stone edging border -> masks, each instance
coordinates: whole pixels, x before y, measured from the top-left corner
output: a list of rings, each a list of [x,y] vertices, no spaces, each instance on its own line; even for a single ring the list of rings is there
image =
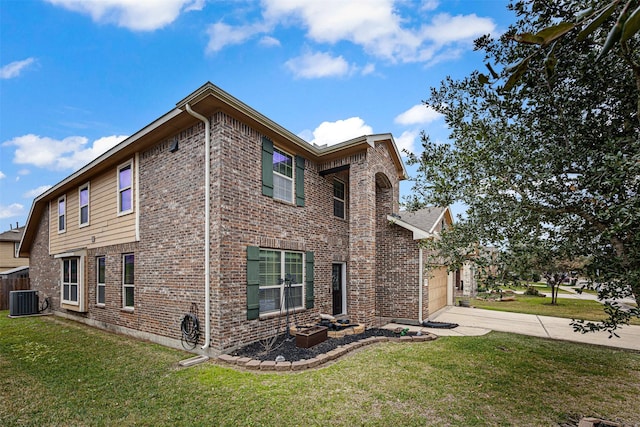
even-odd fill
[[[268,371],[300,371],[315,368],[340,357],[356,349],[372,344],[386,342],[424,342],[436,340],[437,336],[432,334],[426,334],[424,335],[405,336],[397,338],[383,336],[371,337],[350,343],[336,348],[327,353],[321,354],[313,358],[293,362],[287,361],[281,362],[256,360],[248,357],[233,356],[226,354],[219,355],[217,359],[227,364],[233,365],[251,370]]]

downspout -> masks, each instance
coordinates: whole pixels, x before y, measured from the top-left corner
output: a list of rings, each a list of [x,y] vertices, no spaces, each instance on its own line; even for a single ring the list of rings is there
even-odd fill
[[[419,307],[418,320],[421,325],[423,321],[423,279],[424,281],[423,274],[424,269],[423,262],[423,249],[420,244],[419,251]]]
[[[211,143],[210,138],[210,123],[208,119],[202,115],[192,110],[188,102],[185,107],[189,114],[203,122],[205,126],[205,249],[205,336],[204,345],[200,348],[204,350],[209,349],[211,338],[210,303],[210,147]]]

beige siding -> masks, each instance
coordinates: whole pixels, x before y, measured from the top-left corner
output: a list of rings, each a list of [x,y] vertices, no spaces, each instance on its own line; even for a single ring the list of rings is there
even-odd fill
[[[27,266],[29,265],[29,258],[15,258],[15,246],[14,242],[8,242],[4,241],[0,243],[0,271],[11,269],[16,267]]]
[[[429,309],[429,313],[432,314],[438,310],[446,306],[447,302],[447,296],[448,274],[447,267],[438,267],[426,273],[428,274]]]
[[[66,193],[66,232],[58,233],[58,211],[57,204],[60,197],[50,200],[50,254],[58,254],[72,249],[101,247],[118,244],[134,242],[136,238],[136,212],[118,216],[117,207],[117,169],[113,168],[105,173],[99,175],[89,181],[89,225],[81,227],[79,223],[79,186]],[[134,186],[134,198],[138,197],[137,190]],[[134,200],[134,212],[136,205]]]

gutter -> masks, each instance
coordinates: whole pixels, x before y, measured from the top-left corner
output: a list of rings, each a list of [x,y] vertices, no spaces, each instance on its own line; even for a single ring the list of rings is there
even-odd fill
[[[211,335],[210,304],[210,204],[210,147],[211,143],[210,138],[210,122],[206,117],[192,110],[188,102],[185,106],[187,112],[194,117],[202,121],[205,126],[205,249],[205,337],[204,344],[200,349],[205,350],[210,347]]]
[[[418,283],[419,289],[419,301],[418,308],[419,306],[418,320],[421,325],[423,321],[423,279],[424,281],[423,272],[424,268],[423,263],[423,249],[421,245],[419,248],[419,285]]]

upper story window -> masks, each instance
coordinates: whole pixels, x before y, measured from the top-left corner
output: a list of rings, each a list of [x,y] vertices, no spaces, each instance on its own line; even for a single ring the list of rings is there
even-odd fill
[[[341,181],[334,178],[333,185],[333,195],[334,201],[333,208],[334,216],[344,219],[345,217],[345,184]]]
[[[289,202],[293,202],[293,157],[290,155],[274,147],[273,150],[273,176],[274,198]]]
[[[79,188],[79,226],[85,226],[89,224],[89,185],[88,183]]]
[[[118,214],[128,213],[133,211],[133,173],[132,162],[127,163],[118,167]]]
[[[61,197],[58,200],[58,232],[61,233],[65,231],[66,229],[66,195]]]

